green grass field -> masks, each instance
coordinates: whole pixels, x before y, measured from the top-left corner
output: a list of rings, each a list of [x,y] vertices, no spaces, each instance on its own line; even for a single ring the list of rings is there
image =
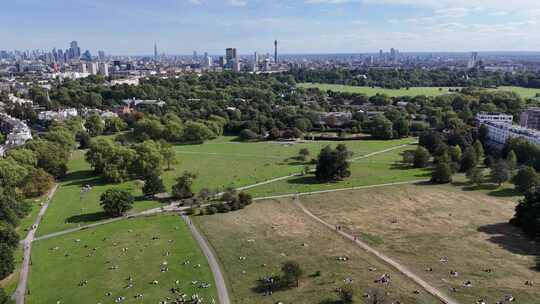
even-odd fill
[[[398,163],[401,159],[400,153],[406,150],[415,149],[411,146],[398,149],[381,154],[375,155],[371,157],[357,160],[351,163],[351,176],[342,181],[329,183],[319,183],[313,175],[294,177],[250,189],[247,192],[257,197],[264,197],[283,194],[303,193],[307,192],[373,185],[427,179],[431,177],[431,171],[426,169],[402,168]]]
[[[173,185],[174,179],[185,171],[190,171],[198,175],[194,185],[195,191],[205,188],[217,190],[223,190],[228,187],[238,187],[252,184],[273,178],[301,172],[306,164],[290,158],[297,155],[299,150],[307,147],[311,153],[311,157],[315,157],[322,148],[327,145],[336,145],[336,142],[279,143],[275,142],[242,143],[234,141],[234,137],[222,137],[201,145],[179,145],[175,147],[178,162],[172,170],[163,172],[163,178],[168,190]],[[131,181],[120,184],[109,184],[99,177],[94,175],[89,165],[84,159],[84,151],[75,151],[68,165],[69,169],[68,176],[63,180],[48,209],[37,232],[39,236],[103,220],[107,218],[99,204],[99,197],[103,192],[112,187],[116,187],[130,190],[134,196],[141,196],[141,185],[135,181]],[[411,142],[415,139],[406,139],[385,141],[367,140],[349,141],[345,143],[356,157]],[[157,201],[135,201],[132,213],[161,206]],[[81,196],[81,187],[88,184],[93,187],[90,191]]]
[[[327,142],[323,141],[298,143],[271,142],[242,143],[234,141],[234,137],[223,137],[201,145],[183,145],[175,147],[178,163],[172,171],[166,171],[163,176],[166,185],[172,185],[176,177],[186,170],[198,174],[198,178],[194,184],[195,191],[205,188],[222,190],[228,187],[239,187],[294,173],[301,173],[306,164],[290,158],[297,156],[300,149],[307,148],[311,153],[310,158],[316,158],[321,149],[327,145],[336,146],[338,142]],[[407,137],[407,139],[385,141],[373,140],[360,140],[343,142],[355,156],[359,156],[412,142],[415,140]]]
[[[408,89],[388,89],[376,87],[375,88],[343,85],[331,84],[309,83],[301,83],[297,86],[304,88],[318,88],[323,91],[327,91],[328,90],[341,92],[354,93],[366,94],[368,96],[372,96],[378,94],[385,94],[391,97],[406,96],[418,96],[416,95],[435,96],[450,93],[448,87],[412,87]]]
[[[415,96],[419,95],[432,96],[436,96],[449,93],[449,87],[412,87],[408,89],[392,89],[364,87],[341,85],[328,84],[310,83],[301,83],[297,86],[304,88],[318,88],[323,91],[329,90],[333,91],[353,93],[362,93],[371,96],[375,95],[378,93],[383,93],[391,97],[404,96]],[[517,92],[521,97],[528,98],[535,97],[540,91],[540,89],[506,86],[502,86],[495,90],[503,90]]]
[[[540,289],[524,285],[525,281],[531,280],[536,282],[540,280],[538,269],[538,244],[522,235],[521,231],[507,222],[513,215],[517,198],[491,192],[466,190],[450,185],[441,186],[427,185],[405,185],[307,196],[301,197],[301,202],[311,211],[331,224],[340,225],[347,231],[354,235],[358,235],[371,245],[397,260],[432,284],[463,303],[474,303],[482,297],[487,303],[504,302],[504,295],[512,294],[518,303],[535,304],[540,297]],[[472,283],[472,288],[465,288],[461,285],[469,279]],[[444,256],[448,257],[448,262],[443,263],[439,260]],[[459,274],[456,278],[450,275],[450,271],[455,271]],[[429,267],[434,270],[429,272],[424,270]],[[457,292],[451,292],[451,288],[456,288]]]
[[[308,303],[338,303],[335,289],[343,286],[347,277],[352,280],[351,286],[355,293],[355,303],[365,303],[364,293],[371,293],[374,288],[388,292],[386,303],[407,303],[426,304],[439,302],[422,291],[418,296],[412,292],[420,288],[362,250],[306,216],[287,200],[272,200],[253,204],[242,210],[225,214],[193,217],[193,221],[205,235],[216,252],[224,270],[232,303],[239,304]],[[257,280],[266,276],[279,274],[281,265],[288,261],[296,261],[304,271],[299,288],[277,291],[270,296],[265,296],[252,290],[257,284]],[[392,277],[392,283],[386,286],[373,282],[385,273]],[[348,262],[338,261],[337,257],[349,257]]]
[[[185,293],[190,297],[197,293],[205,299],[203,303],[212,303],[210,299],[216,299],[213,277],[206,260],[182,219],[177,215],[162,215],[125,220],[63,236],[33,243],[32,264],[29,281],[29,293],[26,303],[113,303],[117,297],[127,297],[124,302],[157,303],[169,297],[174,299]],[[162,264],[167,262],[168,272],[161,272]],[[179,288],[180,293],[174,294],[170,291],[172,287]],[[211,283],[210,288],[200,288],[203,283]],[[134,299],[136,294],[143,294],[144,299]],[[128,288],[130,276],[133,280],[133,288]],[[84,280],[88,281],[86,286],[78,286]],[[158,285],[151,284],[155,280],[159,281]],[[191,262],[184,266],[185,261]]]
[[[130,190],[134,196],[140,196],[142,193],[140,187],[136,182],[132,181],[120,184],[109,184],[104,181],[93,173],[89,165],[84,159],[84,151],[78,151],[74,152],[72,157],[68,164],[69,171],[67,177],[63,179],[42,220],[37,232],[37,236],[72,228],[108,218],[99,204],[99,198],[102,193],[108,189],[114,187]],[[158,207],[162,204],[155,201],[135,201],[132,212],[142,211],[143,210]],[[90,191],[81,196],[81,187],[87,184],[93,186]]]

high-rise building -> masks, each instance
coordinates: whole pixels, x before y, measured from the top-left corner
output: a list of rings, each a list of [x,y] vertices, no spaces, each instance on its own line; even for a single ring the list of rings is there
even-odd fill
[[[78,71],[81,73],[87,73],[87,67],[86,63],[82,62],[78,65]]]
[[[81,56],[82,60],[88,61],[92,61],[92,56],[89,50],[86,50],[82,56],[82,58]]]
[[[105,52],[101,50],[97,52],[99,53],[98,54],[99,60],[103,61],[104,59],[105,61],[106,55],[105,57]]]
[[[198,55],[197,51],[193,51],[193,61],[198,61]]]
[[[520,118],[520,125],[523,127],[529,128],[531,129],[540,130],[540,108],[536,107],[531,107],[521,113]]]
[[[473,52],[472,51],[471,56],[467,65],[467,68],[471,69],[476,67],[478,64],[478,54],[477,52]]]
[[[81,51],[77,41],[73,41],[70,43],[69,54],[69,59],[79,59],[81,55]]]
[[[105,62],[101,62],[99,66],[99,75],[101,75],[105,77],[108,77],[109,75],[109,64]]]
[[[154,46],[154,59],[157,60],[158,60],[159,55],[158,54],[158,50],[157,43],[155,43]]]
[[[237,52],[236,48],[227,48],[226,51],[226,55],[225,60],[226,58],[227,62],[230,62],[237,59]]]
[[[90,62],[87,64],[88,70],[88,72],[92,75],[97,75],[99,70],[99,67],[97,62]]]
[[[274,42],[274,62],[277,63],[278,63],[278,42],[276,39]]]

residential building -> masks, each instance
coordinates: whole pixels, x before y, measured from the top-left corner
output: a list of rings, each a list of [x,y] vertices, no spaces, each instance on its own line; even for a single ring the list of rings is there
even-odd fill
[[[486,121],[481,124],[484,125],[488,128],[488,139],[493,143],[500,145],[504,145],[509,138],[522,138],[536,145],[540,145],[540,132],[538,131],[502,122],[496,122]]]
[[[479,123],[488,122],[499,122],[509,124],[511,125],[513,122],[513,116],[508,114],[500,113],[493,113],[481,112],[476,115],[476,119]]]
[[[529,128],[531,129],[540,130],[540,108],[538,107],[531,107],[533,108],[529,108],[523,112],[522,113],[520,117],[520,125],[523,127]]]

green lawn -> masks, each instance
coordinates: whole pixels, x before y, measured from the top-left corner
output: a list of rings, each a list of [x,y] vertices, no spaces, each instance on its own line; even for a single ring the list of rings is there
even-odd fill
[[[140,196],[142,193],[136,182],[132,181],[120,184],[110,184],[94,174],[89,165],[84,159],[84,151],[78,151],[74,152],[72,157],[68,164],[69,171],[67,177],[63,179],[42,220],[37,232],[38,236],[80,226],[108,218],[99,204],[99,197],[103,192],[112,187],[116,187],[130,190],[134,196]],[[135,212],[160,206],[160,203],[153,201],[136,201],[132,212]],[[91,190],[83,195],[81,195],[81,187],[88,184],[92,186]]]
[[[304,88],[318,88],[323,91],[329,90],[334,91],[352,93],[360,93],[365,94],[368,96],[372,96],[378,94],[383,93],[391,97],[404,96],[416,96],[418,95],[435,96],[444,94],[449,93],[449,87],[443,87],[442,88],[436,87],[412,87],[408,89],[388,89],[376,87],[375,88],[367,87],[354,86],[342,85],[328,84],[312,83],[301,83],[297,86]]]
[[[167,297],[176,298],[183,292],[190,297],[195,293],[205,298],[204,303],[210,303],[216,296],[213,277],[206,260],[196,243],[192,238],[188,228],[178,215],[161,215],[126,220],[63,236],[33,243],[32,264],[29,281],[30,293],[27,298],[27,303],[78,303],[84,304],[113,303],[117,297],[127,297],[125,302],[156,303],[164,301]],[[161,272],[161,265],[167,262],[168,272]],[[180,293],[174,294],[169,290],[179,287]],[[200,288],[203,283],[211,283],[210,288]],[[144,294],[144,299],[134,299],[136,294]],[[127,288],[131,275],[133,287]],[[79,282],[88,281],[86,286],[80,287]],[[159,281],[158,286],[150,283],[155,280]],[[191,262],[184,266],[185,261]],[[105,296],[109,291],[111,296]]]
[[[370,157],[353,161],[350,168],[351,172],[351,176],[342,181],[330,183],[320,183],[315,179],[314,175],[295,177],[250,189],[247,191],[256,197],[263,197],[284,194],[301,193],[315,191],[364,186],[417,180],[430,178],[430,170],[424,169],[403,168],[398,163],[401,159],[400,153],[406,150],[415,149],[411,146],[402,148]]]
[[[311,152],[310,158],[315,158],[322,148],[327,145],[336,146],[337,142],[322,141],[298,143],[270,142],[242,143],[234,141],[234,137],[223,137],[201,145],[180,145],[175,147],[178,163],[173,170],[164,172],[164,180],[167,186],[172,185],[176,177],[186,170],[198,174],[198,178],[195,182],[194,187],[195,191],[205,188],[222,190],[227,187],[238,187],[252,184],[273,178],[301,172],[306,164],[290,158],[298,155],[299,149],[306,148]],[[412,142],[415,140],[407,137],[407,139],[383,141],[375,140],[359,140],[342,142],[353,152],[355,157]]]
[[[303,148],[308,148],[311,153],[311,157],[315,157],[322,148],[327,145],[335,146],[337,142],[326,142],[322,141],[301,143],[284,143],[270,142],[242,143],[234,141],[234,137],[221,137],[217,139],[201,145],[179,145],[175,147],[178,162],[172,170],[163,172],[164,181],[168,189],[173,185],[174,179],[184,171],[188,171],[198,174],[194,187],[195,191],[205,188],[220,190],[230,187],[239,187],[290,174],[301,172],[306,164],[292,159]],[[116,187],[130,190],[134,196],[141,196],[141,186],[135,181],[131,181],[120,184],[110,184],[94,174],[89,165],[84,159],[84,151],[75,151],[68,164],[69,170],[67,177],[63,180],[48,209],[37,232],[39,236],[107,219],[98,202],[100,195],[109,188]],[[356,157],[414,141],[411,137],[406,139],[385,141],[371,140],[361,140],[344,142]],[[135,201],[132,213],[161,206],[158,201]],[[81,196],[81,187],[88,184],[92,186],[92,190]]]
[[[371,96],[375,95],[378,93],[383,93],[391,97],[404,96],[416,96],[418,95],[435,96],[449,93],[449,87],[412,87],[408,89],[388,89],[376,87],[375,88],[343,85],[312,83],[301,83],[297,86],[304,88],[318,88],[323,91],[329,90],[333,91],[353,93],[362,93]],[[528,98],[535,97],[540,91],[540,89],[527,88],[511,86],[502,86],[495,90],[503,90],[517,92],[521,97]]]
[[[412,293],[420,288],[372,256],[339,236],[327,228],[312,220],[287,200],[272,200],[253,204],[242,210],[223,214],[193,217],[193,221],[206,236],[216,253],[222,265],[232,303],[239,304],[311,303],[338,303],[335,289],[346,285],[347,278],[351,279],[350,285],[354,290],[356,303],[366,303],[363,294],[378,289],[388,293],[385,303],[395,303],[398,299],[401,303],[432,304],[441,303],[422,291],[418,296]],[[296,261],[304,271],[298,287],[274,292],[270,297],[253,290],[260,278],[281,273],[280,268],[286,261]],[[373,282],[385,273],[392,277],[392,283],[387,286]],[[338,261],[337,257],[349,257],[348,262]]]

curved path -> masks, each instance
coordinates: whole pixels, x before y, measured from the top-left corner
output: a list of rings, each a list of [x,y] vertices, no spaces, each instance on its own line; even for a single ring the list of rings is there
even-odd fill
[[[428,283],[408,269],[408,268],[368,245],[368,244],[341,230],[337,231],[334,226],[313,214],[299,201],[298,196],[294,200],[294,204],[298,206],[304,213],[316,221],[322,224],[333,231],[350,240],[360,247],[392,267],[422,287],[426,291],[446,304],[458,304],[460,303],[451,298],[444,293]]]
[[[24,304],[26,292],[27,292],[27,285],[30,262],[31,256],[31,246],[34,239],[35,233],[41,221],[41,220],[47,209],[51,200],[59,186],[58,184],[55,184],[53,188],[48,192],[47,198],[45,202],[42,206],[34,223],[24,240],[23,239],[21,243],[23,247],[23,261],[20,272],[19,281],[15,292],[12,297],[16,304]]]
[[[188,216],[182,214],[182,217],[188,226],[194,238],[198,243],[203,252],[207,259],[215,280],[216,287],[220,304],[231,304],[229,297],[224,278],[219,264],[212,249],[205,239],[198,230],[191,222]]]

